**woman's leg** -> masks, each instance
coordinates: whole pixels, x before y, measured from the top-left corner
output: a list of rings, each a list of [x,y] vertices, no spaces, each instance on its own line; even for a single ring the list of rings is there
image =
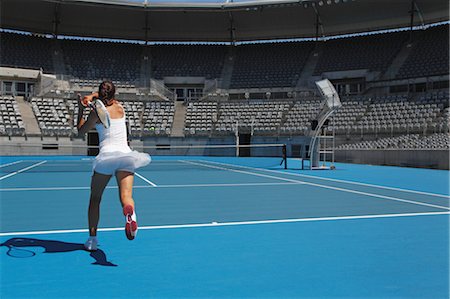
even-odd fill
[[[135,210],[135,206],[134,201],[132,197],[132,190],[133,186],[134,174],[130,172],[124,171],[117,171],[116,174],[117,183],[119,187],[119,195],[120,199],[123,209],[123,213],[126,219],[125,230],[126,235],[129,240],[133,240],[135,238],[137,231],[137,224]]]
[[[94,172],[92,176],[91,183],[91,187],[90,202],[88,211],[89,231],[90,236],[96,236],[99,219],[100,204],[103,192],[111,177],[111,175],[105,175]]]
[[[130,205],[134,208],[134,201],[132,197],[132,193],[134,177],[134,174],[130,172],[124,171],[117,171],[116,174],[117,183],[119,187],[119,195],[122,206],[123,207]]]

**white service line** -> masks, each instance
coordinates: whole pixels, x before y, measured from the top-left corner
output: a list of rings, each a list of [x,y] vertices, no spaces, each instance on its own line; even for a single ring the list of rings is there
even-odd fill
[[[24,161],[22,160],[18,160],[20,161],[17,161],[1,165],[0,164],[0,168],[16,164]]]
[[[17,171],[4,176],[0,177],[0,180],[2,180],[15,175],[28,170],[38,166],[47,162],[48,161],[41,161],[41,162],[34,164],[25,168],[21,169]]]
[[[349,181],[337,179],[321,177],[315,176],[282,171],[257,168],[246,166],[236,165],[212,161],[208,161],[202,160],[202,161],[220,165],[231,166],[254,170],[269,172],[273,173],[289,175],[310,178],[332,181],[349,184],[353,184],[358,185],[391,190],[405,192],[420,194],[445,198],[450,199],[450,195],[439,194],[407,189],[378,185],[353,181]]]
[[[150,185],[154,187],[156,187],[158,186],[143,176],[139,174],[136,172],[135,171],[135,175],[140,178],[146,182]]]
[[[271,183],[230,183],[198,184],[171,185],[159,185],[155,186],[149,185],[136,185],[132,188],[142,189],[149,188],[186,188],[209,187],[226,187],[265,186],[293,185],[303,184],[301,183],[279,182],[275,182]],[[0,192],[26,191],[55,191],[78,190],[88,190],[91,188],[88,186],[69,186],[67,187],[29,187],[7,188],[0,188]],[[106,189],[117,189],[119,186],[107,186]]]
[[[301,184],[303,183],[285,182],[277,182],[275,183],[224,183],[202,184],[195,184],[173,185],[158,185],[157,188],[188,188],[193,187],[191,188],[204,187],[235,187],[256,186],[267,186],[292,185],[296,185]]]
[[[358,215],[354,216],[334,216],[326,217],[304,218],[279,219],[267,220],[244,221],[228,222],[216,222],[206,223],[190,224],[168,225],[145,226],[139,227],[139,230],[171,229],[188,228],[210,227],[227,226],[250,225],[272,224],[285,223],[310,222],[325,221],[347,220],[368,219],[390,218],[401,217],[427,216],[442,215],[450,215],[450,212],[426,212],[422,213],[413,213],[391,214]],[[28,232],[10,232],[0,233],[0,237],[15,236],[32,235],[55,234],[78,233],[83,233],[88,232],[88,229],[69,229],[67,230],[30,231]],[[123,227],[115,227],[113,228],[99,228],[98,231],[123,231]]]
[[[183,161],[183,163],[186,163],[200,166],[218,169],[231,171],[234,172],[246,174],[268,178],[281,180],[289,182],[298,184],[302,184],[303,183],[302,181],[284,178],[268,175],[256,173],[247,171],[230,169],[212,165],[206,164],[190,161]],[[201,161],[204,162],[206,161]]]
[[[268,176],[266,177],[271,177],[275,179],[283,180],[287,180],[313,186],[334,190],[358,194],[385,199],[402,202],[413,204],[448,210],[450,210],[450,207],[448,207],[420,202],[388,196],[377,194],[365,192],[358,191],[350,189],[336,187],[307,182],[303,181],[295,180],[291,180],[274,176]],[[222,167],[217,166],[208,164],[196,163],[196,164],[201,166],[219,169],[225,170],[233,172],[246,173],[252,175],[261,176],[267,176],[258,173],[249,172]],[[202,161],[203,162],[208,163],[208,161]],[[231,166],[235,167],[235,165],[227,165]],[[189,163],[194,163],[193,161]]]

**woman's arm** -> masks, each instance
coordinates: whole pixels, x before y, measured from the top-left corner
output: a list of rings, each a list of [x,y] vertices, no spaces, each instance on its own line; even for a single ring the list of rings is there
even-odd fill
[[[96,97],[96,93],[88,96],[85,96],[82,100],[80,95],[79,97],[78,108],[78,114],[77,125],[78,133],[79,135],[83,135],[85,134],[94,127],[98,120],[98,118],[94,111],[91,111],[87,118],[87,120],[84,119],[84,109],[86,108],[83,104],[83,103],[87,103],[93,100],[94,97]]]

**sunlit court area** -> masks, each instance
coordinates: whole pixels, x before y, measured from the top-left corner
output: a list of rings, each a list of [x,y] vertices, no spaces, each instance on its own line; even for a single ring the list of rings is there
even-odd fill
[[[450,213],[449,2],[441,0],[226,0],[0,0],[0,298],[450,298]]]

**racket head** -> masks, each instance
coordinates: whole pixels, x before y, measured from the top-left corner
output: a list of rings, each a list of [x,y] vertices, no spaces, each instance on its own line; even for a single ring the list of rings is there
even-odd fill
[[[32,257],[36,255],[36,252],[33,251],[29,249],[26,249],[10,245],[9,247],[8,245],[8,250],[6,254],[11,257],[18,258],[28,258]]]
[[[96,113],[100,121],[106,129],[110,127],[110,117],[109,113],[106,108],[102,101],[97,99],[97,100],[94,101],[93,106],[94,110]]]

